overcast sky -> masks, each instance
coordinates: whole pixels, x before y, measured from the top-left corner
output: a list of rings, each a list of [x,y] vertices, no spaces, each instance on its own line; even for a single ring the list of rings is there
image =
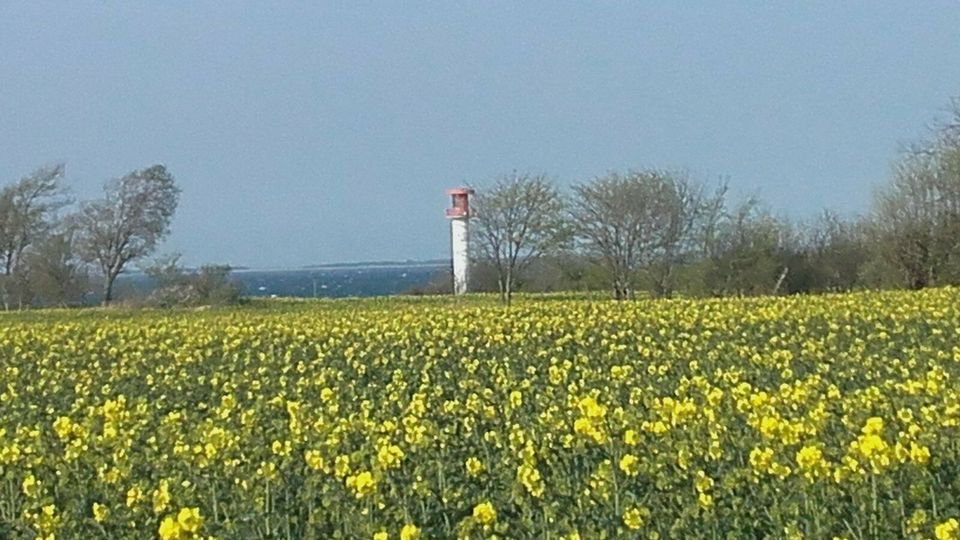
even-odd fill
[[[565,185],[614,170],[648,166],[686,169],[705,180],[728,177],[735,193],[760,195],[773,211],[804,218],[827,206],[850,214],[866,209],[874,186],[884,181],[902,143],[918,139],[960,91],[960,4],[955,1],[771,2],[341,2],[0,2],[0,182],[11,182],[45,162],[65,161],[70,185],[81,199],[96,196],[104,180],[157,162],[167,165],[184,190],[166,250],[183,252],[186,263],[217,262],[261,267],[296,266],[324,262],[445,257],[450,246],[443,189],[466,182],[478,184],[513,170],[548,173]]]

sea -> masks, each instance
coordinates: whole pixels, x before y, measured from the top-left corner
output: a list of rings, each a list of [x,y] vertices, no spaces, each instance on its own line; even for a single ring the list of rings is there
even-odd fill
[[[229,279],[240,286],[244,296],[257,297],[273,297],[330,298],[383,296],[409,293],[423,287],[449,270],[449,262],[439,261],[426,262],[392,263],[363,263],[288,269],[240,269],[231,271]],[[148,291],[151,286],[149,278],[139,272],[122,275],[118,280],[117,287],[119,295]]]

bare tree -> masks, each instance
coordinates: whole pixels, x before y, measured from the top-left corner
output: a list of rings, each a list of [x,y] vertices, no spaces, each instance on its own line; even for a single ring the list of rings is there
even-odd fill
[[[487,189],[478,189],[473,202],[473,220],[475,224],[476,238],[474,245],[482,258],[492,263],[496,270],[501,301],[509,305],[519,274],[535,259],[561,245],[567,236],[567,229],[565,221],[565,203],[559,191],[545,175],[513,174],[499,179]]]
[[[940,283],[958,282],[960,278],[960,174],[960,138],[957,121],[960,117],[960,108],[954,111],[954,123],[949,123],[936,132],[931,141],[912,147],[895,168],[891,183],[877,195],[874,207],[875,226],[885,255],[901,269],[907,286],[916,289]]]
[[[712,210],[716,203],[712,198],[705,198],[703,185],[695,184],[686,174],[664,175],[663,180],[665,185],[661,192],[660,211],[662,215],[664,228],[660,234],[659,244],[654,252],[650,267],[653,291],[657,297],[669,297],[673,295],[676,269],[695,251],[697,237],[693,233],[699,224],[698,219],[701,214]]]
[[[865,223],[860,221],[845,219],[835,211],[827,209],[823,211],[805,232],[802,249],[813,276],[808,276],[807,290],[824,291],[844,291],[853,289],[860,280],[862,271],[868,259],[868,249]]]
[[[726,216],[727,206],[727,197],[729,186],[727,180],[722,180],[716,187],[713,193],[707,196],[702,200],[698,214],[695,220],[692,233],[694,240],[694,251],[696,257],[708,259],[716,254],[719,247],[719,236],[722,223]]]
[[[682,245],[689,236],[703,191],[691,185],[685,176],[664,171],[644,170],[624,174],[614,173],[574,187],[575,197],[572,209],[572,215],[578,237],[588,253],[597,258],[610,275],[614,298],[626,299],[633,297],[633,282],[637,270],[658,260],[667,261],[662,274],[668,280]]]
[[[0,191],[0,263],[2,267],[0,290],[5,309],[9,309],[13,295],[17,296],[17,302],[22,305],[26,291],[25,287],[27,280],[25,272],[24,255],[30,246],[41,240],[54,225],[53,221],[54,213],[68,203],[62,183],[65,167],[60,163],[40,168]]]
[[[938,284],[960,283],[960,101],[954,99],[951,119],[941,125],[934,133],[932,139],[912,146],[895,168],[890,184],[877,194],[874,204],[873,227],[883,257],[900,269],[906,286],[915,289]]]
[[[163,165],[155,165],[145,169],[134,171],[105,185],[103,198],[83,204],[75,219],[78,232],[78,249],[83,259],[97,265],[103,277],[103,302],[106,306],[111,301],[114,282],[128,263],[150,254],[161,240],[168,234],[170,222],[176,210],[180,191],[171,175]]]

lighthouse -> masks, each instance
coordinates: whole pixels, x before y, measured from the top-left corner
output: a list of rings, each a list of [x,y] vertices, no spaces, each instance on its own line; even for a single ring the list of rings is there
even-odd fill
[[[451,228],[451,247],[453,274],[453,286],[454,294],[459,295],[467,292],[469,281],[469,229],[468,224],[470,216],[469,201],[469,196],[475,192],[471,188],[455,188],[446,191],[447,195],[451,196],[451,207],[446,210],[446,217],[450,220]]]

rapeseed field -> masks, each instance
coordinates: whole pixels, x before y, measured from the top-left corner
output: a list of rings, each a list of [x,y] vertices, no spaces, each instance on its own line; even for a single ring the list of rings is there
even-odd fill
[[[280,303],[205,312],[54,311],[25,316],[0,314],[0,538],[160,538],[165,540],[256,538],[430,539],[435,538],[791,538],[960,538],[960,290],[947,288],[916,293],[890,292],[783,298],[622,302],[526,297],[508,310],[481,300],[395,300]]]

